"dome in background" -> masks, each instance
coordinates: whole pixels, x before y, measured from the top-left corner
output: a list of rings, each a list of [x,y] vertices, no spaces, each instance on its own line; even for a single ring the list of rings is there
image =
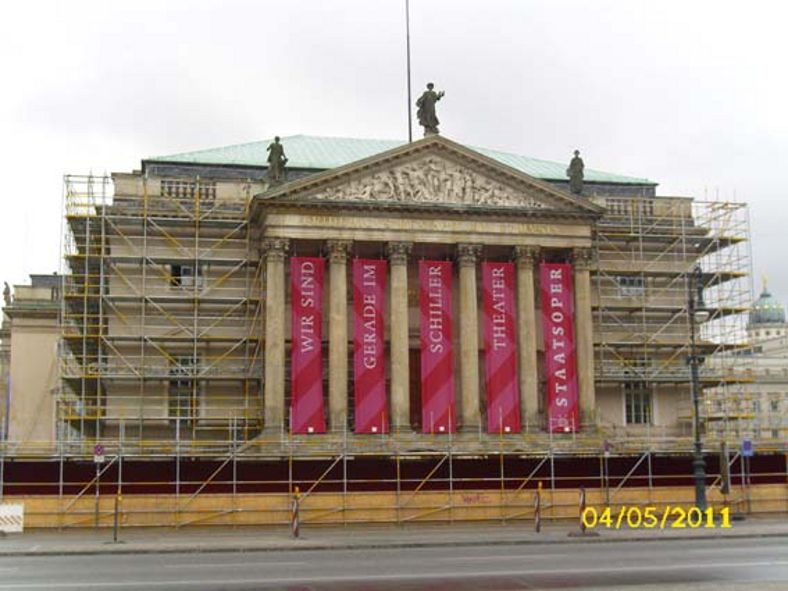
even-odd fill
[[[784,324],[786,320],[785,310],[782,304],[772,296],[772,295],[765,286],[758,299],[753,305],[750,313],[748,327],[754,327],[759,325],[772,324]]]

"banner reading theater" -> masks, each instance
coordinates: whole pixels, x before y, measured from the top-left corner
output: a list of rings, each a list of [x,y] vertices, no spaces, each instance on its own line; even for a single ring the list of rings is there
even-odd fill
[[[385,381],[384,342],[384,314],[387,262],[382,260],[355,259],[352,266],[353,286],[354,395],[355,407],[355,432],[361,434],[388,433],[388,420]]]
[[[423,433],[446,433],[456,431],[455,408],[455,394],[452,343],[452,263],[445,261],[419,261],[420,300],[421,370],[422,428]]]
[[[324,408],[322,378],[322,312],[324,277],[324,258],[294,257],[290,261],[292,305],[292,334],[291,371],[292,398],[291,407],[291,432],[295,434],[322,433],[326,431]]]
[[[491,262],[483,262],[482,267],[483,309],[483,322],[485,353],[485,378],[487,398],[487,429],[489,433],[518,433],[521,427],[519,401],[519,388],[517,370],[517,354],[514,309],[514,267],[513,263]]]
[[[553,432],[574,432],[579,430],[578,393],[576,371],[576,358],[573,322],[574,317],[572,273],[572,264],[555,264],[541,263],[540,268],[540,280],[542,308],[542,315],[547,383],[547,403],[548,431]]]

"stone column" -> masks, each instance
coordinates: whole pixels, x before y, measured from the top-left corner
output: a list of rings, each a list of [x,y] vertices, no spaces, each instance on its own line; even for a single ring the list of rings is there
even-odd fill
[[[458,244],[459,273],[459,321],[461,402],[462,424],[464,430],[477,431],[481,420],[479,390],[478,300],[476,273],[477,261],[482,249],[481,245],[465,244]]]
[[[387,248],[391,265],[390,286],[390,353],[391,413],[392,431],[410,430],[409,355],[409,325],[407,261],[413,244],[408,242],[390,242]]]
[[[287,239],[265,239],[261,245],[266,262],[265,308],[265,357],[264,370],[265,374],[264,407],[264,427],[266,431],[274,432],[283,429],[285,417],[285,340],[286,336],[285,323],[285,256],[290,243]]]
[[[329,368],[329,423],[331,431],[342,432],[347,428],[348,390],[348,348],[347,255],[352,245],[352,241],[340,240],[329,240],[327,244],[329,251]]]
[[[593,425],[596,417],[595,406],[593,323],[591,297],[590,269],[592,256],[591,249],[577,249],[573,250],[575,305],[575,321],[578,381],[581,423]]]
[[[517,272],[517,323],[519,350],[518,366],[519,370],[520,404],[521,420],[523,425],[536,426],[540,425],[539,416],[539,393],[537,341],[536,295],[534,281],[534,269],[539,257],[539,248],[530,246],[516,246],[514,253],[516,258]]]

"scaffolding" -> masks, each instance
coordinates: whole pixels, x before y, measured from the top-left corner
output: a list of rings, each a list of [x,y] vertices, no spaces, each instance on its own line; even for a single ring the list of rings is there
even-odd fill
[[[89,456],[95,443],[111,447],[120,443],[142,456],[207,455],[235,450],[239,454],[265,453],[282,458],[292,451],[329,456],[338,452],[394,454],[443,449],[443,439],[408,431],[371,437],[335,432],[317,437],[292,438],[283,424],[280,431],[262,433],[263,361],[263,270],[249,213],[253,195],[264,188],[260,182],[193,177],[161,178],[135,173],[109,176],[65,176],[64,189],[63,276],[57,450]],[[701,328],[700,349],[706,360],[700,376],[706,392],[725,391],[729,397],[743,399],[752,376],[743,371],[741,352],[746,346],[746,314],[751,300],[748,210],[744,203],[702,202],[680,197],[596,196],[589,198],[606,210],[594,229],[593,300],[597,408],[625,400],[625,420],[610,424],[597,415],[596,427],[564,438],[535,430],[503,438],[480,432],[458,434],[454,443],[459,452],[525,454],[550,452],[592,455],[609,442],[635,455],[645,450],[677,452],[690,449],[688,280],[693,267],[700,263],[710,320]],[[713,404],[702,404],[706,424],[714,421]],[[729,423],[747,419],[736,415],[733,404],[724,419]],[[713,431],[712,437],[727,438],[734,430]]]
[[[741,353],[748,346],[746,328],[747,312],[752,300],[748,210],[746,204],[667,197],[595,197],[594,201],[608,210],[598,223],[595,234],[597,269],[594,277],[597,296],[595,312],[596,358],[596,381],[603,388],[624,388],[628,428],[612,430],[633,434],[648,432],[653,419],[655,392],[666,395],[669,387],[680,398],[674,406],[679,409],[679,433],[688,434],[691,420],[689,353],[690,316],[688,308],[690,276],[696,265],[701,267],[705,304],[710,313],[710,319],[700,327],[699,353],[706,361],[700,372],[702,390],[712,393],[723,391],[734,397],[745,396],[752,378],[751,372],[744,371]],[[706,423],[714,419],[707,399],[701,404],[702,420]],[[724,420],[734,422],[747,418],[733,413],[732,408]],[[648,403],[636,404],[643,392],[650,397]]]
[[[61,313],[62,342],[60,353],[61,386],[58,398],[59,441],[78,446],[85,441],[115,439],[222,440],[249,439],[259,432],[262,389],[261,336],[262,330],[260,269],[249,226],[249,209],[252,193],[252,183],[233,183],[230,190],[221,182],[197,179],[149,179],[144,175],[84,176],[67,175],[64,180],[64,265]]]

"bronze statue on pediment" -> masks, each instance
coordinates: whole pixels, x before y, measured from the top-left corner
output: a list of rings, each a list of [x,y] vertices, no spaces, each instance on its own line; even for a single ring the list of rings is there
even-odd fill
[[[439,120],[436,114],[436,103],[445,95],[444,91],[435,92],[434,88],[434,84],[431,82],[427,84],[427,88],[416,103],[417,109],[417,116],[419,123],[424,129],[424,136],[439,134],[438,130]]]
[[[566,172],[566,173],[569,178],[570,193],[578,195],[582,194],[583,189],[584,169],[584,163],[580,155],[579,150],[575,150],[574,155]]]
[[[285,181],[285,166],[288,160],[285,154],[283,145],[280,142],[280,137],[276,136],[273,142],[268,146],[267,151],[269,152],[267,160],[268,166],[267,176],[271,184],[278,184]]]

